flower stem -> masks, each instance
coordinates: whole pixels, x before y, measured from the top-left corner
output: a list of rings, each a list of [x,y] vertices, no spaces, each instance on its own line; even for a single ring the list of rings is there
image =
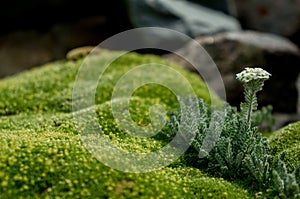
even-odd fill
[[[249,89],[250,91],[250,100],[246,102],[248,105],[247,120],[247,121],[249,125],[250,128],[251,126],[251,120],[253,109],[254,108],[253,105],[255,102],[253,101],[257,99],[254,98],[256,98],[255,93],[253,89]],[[247,98],[246,99],[247,101]]]
[[[241,72],[236,75],[237,79],[244,83],[245,104],[241,104],[243,114],[250,128],[251,128],[251,124],[252,112],[257,110],[258,105],[257,104],[257,100],[256,93],[261,90],[263,86],[265,81],[271,76],[271,74],[264,70],[260,68],[246,68]]]

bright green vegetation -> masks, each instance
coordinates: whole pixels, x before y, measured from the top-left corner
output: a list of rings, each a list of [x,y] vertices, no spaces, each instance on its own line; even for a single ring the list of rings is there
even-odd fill
[[[27,113],[48,112],[71,112],[72,108],[72,93],[75,79],[83,60],[80,59],[76,61],[64,61],[53,63],[46,65],[41,69],[36,69],[32,71],[25,72],[18,76],[2,80],[0,86],[0,115],[15,115],[23,112]],[[165,61],[154,56],[149,55],[142,58],[137,54],[132,53],[121,57],[110,65],[105,71],[98,85],[97,92],[95,99],[97,104],[103,103],[110,99],[114,88],[120,77],[130,70],[137,66],[150,63],[165,64],[179,71],[179,68],[169,64]],[[135,92],[135,95],[144,98],[154,98],[171,107],[176,107],[176,97],[170,92],[166,92],[166,87],[154,85],[152,86],[145,86]],[[209,103],[210,97],[206,85],[200,80],[197,75],[193,75],[180,69],[180,73],[186,77],[193,86],[194,92]],[[112,52],[102,52],[96,61],[101,70],[106,62],[111,56]],[[169,82],[174,81],[169,73]],[[90,70],[91,76],[96,72]],[[174,80],[180,87],[180,82]],[[211,98],[216,99],[215,95]]]
[[[82,142],[75,127],[72,111],[72,90],[77,72],[82,62],[82,58],[75,61],[62,61],[49,64],[39,68],[0,81],[0,198],[122,198],[237,198],[251,198],[251,190],[247,190],[234,183],[229,182],[219,177],[212,177],[203,171],[189,166],[182,159],[163,169],[141,174],[126,173],[109,168],[98,161],[83,147]],[[168,64],[155,56],[143,56],[132,53],[122,57],[112,64],[105,74],[95,96],[99,121],[107,137],[124,149],[138,153],[156,150],[163,146],[167,141],[160,137],[148,138],[132,137],[118,129],[112,118],[108,101],[112,94],[113,88],[119,77],[127,71],[137,65],[150,62]],[[134,121],[140,125],[145,125],[149,123],[149,117],[145,114],[150,106],[157,103],[162,104],[166,110],[173,110],[178,107],[175,96],[164,87],[156,85],[148,85],[136,90],[130,104],[130,110]],[[183,71],[175,66],[171,66],[185,76],[193,86],[198,96],[208,102],[210,101],[206,86],[197,76]],[[99,68],[111,52],[103,52],[99,60]],[[84,98],[75,100],[80,100],[84,103]]]
[[[275,133],[269,138],[270,142],[258,132],[256,126],[265,121],[272,123],[269,109],[253,112],[251,127],[245,119],[244,114],[227,105],[220,109],[222,102],[213,94],[209,96],[207,86],[195,75],[187,72],[155,56],[129,53],[116,60],[105,71],[98,85],[95,97],[97,119],[105,137],[118,148],[131,153],[147,153],[159,150],[167,144],[178,132],[181,116],[177,110],[179,105],[175,95],[166,87],[156,84],[147,84],[133,91],[128,110],[133,121],[140,126],[146,126],[150,123],[149,108],[159,103],[169,113],[162,116],[168,122],[161,132],[148,138],[135,136],[119,128],[114,118],[110,101],[118,80],[137,66],[152,63],[167,65],[181,74],[188,80],[199,98],[199,117],[193,118],[193,110],[187,110],[192,115],[187,118],[186,128],[194,129],[192,125],[198,125],[196,135],[188,151],[176,161],[163,169],[140,174],[130,173],[115,170],[100,162],[84,147],[72,113],[72,94],[75,78],[84,59],[56,62],[0,81],[0,198],[144,198],[254,198],[255,196],[289,198],[299,193],[300,175],[299,159],[300,155],[299,137],[300,128],[299,123],[292,124]],[[183,90],[182,83],[170,73],[159,73],[153,68],[132,79],[131,85],[138,84],[139,79],[163,78],[166,84],[176,85],[177,90]],[[219,140],[209,154],[201,147],[207,133],[219,134]],[[103,51],[99,56],[92,60],[101,70],[114,52]],[[84,91],[82,95],[76,95],[75,102],[79,104],[87,104]],[[125,93],[130,90],[128,84],[121,84],[121,91]],[[210,104],[211,100],[217,101],[218,109],[211,109]],[[211,118],[221,122],[209,127]],[[89,88],[90,82],[87,78],[83,91]],[[96,75],[94,70],[86,71],[92,77]],[[116,103],[122,109],[122,98]],[[89,119],[85,118],[79,123],[89,123]],[[199,154],[207,154],[205,158],[199,159]]]
[[[1,134],[1,169],[0,174],[1,184],[1,197],[6,198],[17,198],[21,197],[28,198],[56,198],[53,196],[59,196],[63,198],[130,198],[143,196],[146,198],[163,198],[168,197],[172,198],[193,197],[194,195],[205,198],[210,195],[219,198],[232,198],[236,197],[243,198],[247,197],[247,192],[229,183],[222,179],[215,178],[211,178],[197,169],[180,167],[174,168],[167,168],[153,172],[142,174],[130,174],[121,172],[111,169],[100,163],[94,158],[82,147],[80,138],[72,133],[48,131],[50,132],[44,132],[24,131],[3,131]]]
[[[287,126],[273,133],[271,137],[270,138],[270,144],[272,147],[277,149],[277,154],[279,154],[283,152],[287,154],[283,157],[283,159],[286,164],[289,171],[293,171],[297,166],[297,165],[300,161],[300,122],[295,122],[297,123],[290,124]]]

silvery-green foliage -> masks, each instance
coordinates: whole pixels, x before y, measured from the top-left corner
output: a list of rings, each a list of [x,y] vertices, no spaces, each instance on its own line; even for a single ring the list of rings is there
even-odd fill
[[[268,171],[268,159],[269,147],[267,139],[262,137],[261,134],[257,133],[257,128],[249,128],[248,124],[238,112],[232,112],[231,110],[231,114],[227,114],[221,135],[218,142],[215,147],[211,152],[209,156],[210,165],[215,169],[219,169],[223,175],[232,179],[235,178],[243,178],[247,174],[252,176],[259,181],[265,179]],[[229,109],[227,106],[227,110]]]
[[[181,109],[174,112],[168,112],[169,120],[170,120],[167,124],[166,129],[162,133],[171,139],[176,136],[180,137],[179,141],[172,143],[177,146],[183,145],[187,143],[191,144],[194,137],[198,137],[198,139],[202,139],[202,135],[201,131],[206,128],[207,123],[206,121],[208,118],[207,105],[203,102],[194,97],[188,97],[179,100]],[[184,112],[181,111],[184,110]],[[197,109],[199,110],[194,110]]]
[[[269,144],[267,138],[262,137],[261,135],[257,134],[258,135],[254,138],[250,139],[250,144],[248,145],[248,149],[249,153],[246,154],[244,159],[243,162],[243,166],[249,174],[255,178],[257,182],[261,182],[265,183],[268,182],[269,178],[270,165],[269,163],[271,159],[270,150]]]
[[[277,159],[274,160],[271,174],[272,186],[275,191],[280,198],[288,199],[289,198],[300,198],[300,185],[297,179],[299,177],[297,173],[297,169],[292,173],[288,173],[285,165],[284,162],[277,158]]]
[[[300,166],[292,173],[288,173],[284,162],[279,159],[274,157],[273,152],[270,148],[268,140],[259,133],[257,127],[249,126],[243,112],[238,112],[237,109],[226,104],[221,111],[210,107],[202,100],[198,100],[199,114],[197,118],[191,113],[189,120],[195,120],[187,123],[197,126],[197,131],[192,133],[196,133],[195,138],[190,145],[196,150],[189,150],[188,153],[199,153],[197,154],[189,154],[190,157],[200,157],[201,164],[208,166],[207,170],[213,173],[223,176],[224,178],[233,180],[238,179],[247,181],[247,183],[254,183],[256,188],[261,191],[269,189],[275,194],[283,198],[296,198],[299,196]],[[180,112],[169,113],[170,119],[167,130],[164,133],[172,137],[179,133],[179,125],[182,117]],[[212,137],[215,141],[206,143],[208,137]],[[186,106],[192,100],[185,101]],[[212,146],[211,150],[205,150]]]
[[[275,119],[273,115],[272,114],[273,107],[270,105],[264,107],[262,107],[261,110],[256,110],[258,111],[253,112],[252,117],[252,126],[256,126],[260,128],[259,129],[269,132],[272,132],[274,124],[275,124]]]
[[[268,140],[259,133],[257,125],[265,120],[273,121],[270,107],[266,108],[261,111],[256,111],[258,106],[257,102],[256,93],[262,89],[265,80],[269,78],[270,74],[262,69],[258,68],[247,68],[237,75],[237,79],[243,82],[244,85],[245,103],[241,103],[240,107],[241,111],[239,112],[234,108],[226,104],[221,111],[208,107],[203,100],[197,100],[199,109],[198,117],[195,117],[194,110],[186,109],[191,112],[189,118],[183,117],[182,113],[177,112],[170,115],[170,123],[168,129],[172,131],[170,135],[174,136],[179,133],[179,135],[183,132],[179,124],[184,120],[188,122],[182,126],[190,130],[184,132],[195,134],[194,139],[191,143],[195,150],[190,150],[194,153],[196,150],[199,156],[208,166],[208,171],[215,173],[232,180],[237,179],[246,181],[251,184],[255,184],[256,189],[263,190],[272,190],[275,195],[281,198],[300,198],[299,182],[300,180],[300,166],[292,173],[288,173],[285,164],[282,160],[284,153],[281,158],[275,157],[272,150],[270,148]],[[195,106],[188,106],[194,99],[190,98],[180,103],[189,108]]]
[[[258,106],[256,94],[256,89],[255,91],[252,87],[245,85],[244,93],[245,97],[245,104],[242,104],[241,109],[244,114],[245,117],[250,126],[251,123],[252,115],[253,111],[256,111]]]
[[[198,148],[199,153],[199,155],[198,153],[199,158],[203,158],[209,155],[209,152],[214,148],[217,143],[219,138],[221,135],[223,128],[224,122],[224,118],[226,115],[226,111],[214,110],[212,111],[211,111],[209,124],[207,128],[203,130],[205,130],[205,135],[204,139],[199,140],[198,138],[194,139],[194,143],[200,145],[201,145],[200,150]]]

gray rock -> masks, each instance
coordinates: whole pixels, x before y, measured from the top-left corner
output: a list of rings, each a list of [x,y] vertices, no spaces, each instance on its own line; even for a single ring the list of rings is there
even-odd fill
[[[29,30],[17,31],[4,35],[0,35],[0,78],[6,76],[15,74],[24,70],[44,64],[48,62],[65,58],[66,53],[71,49],[76,47],[90,45],[96,45],[103,40],[103,36],[98,34],[92,30],[97,27],[101,27],[105,22],[105,18],[96,16],[96,17],[85,18],[75,23],[56,24],[47,32],[42,32],[34,30]]]
[[[241,30],[238,20],[231,16],[220,11],[208,8],[197,3],[184,0],[171,1],[159,0],[147,0],[143,1],[137,0],[127,0],[129,17],[134,27],[162,27],[167,28],[181,32],[192,37],[217,33],[221,32]],[[221,4],[220,10],[227,11],[227,1],[221,1],[217,3],[214,4]],[[151,43],[157,37],[164,38],[164,35],[157,34],[156,36],[151,38]],[[210,1],[210,7],[218,7],[213,5]],[[172,37],[172,35],[168,35],[168,37]],[[155,34],[155,32],[148,34]]]
[[[286,36],[290,36],[300,30],[300,0],[246,0],[235,0],[237,14],[242,24],[247,28],[261,31],[266,32],[270,32]]]
[[[209,54],[217,66],[220,72],[224,82],[228,102],[233,105],[238,106],[241,101],[244,101],[243,96],[243,89],[241,83],[235,79],[235,75],[247,66],[258,66],[263,68],[272,74],[271,78],[265,83],[264,90],[258,94],[259,105],[265,105],[272,104],[275,112],[297,112],[297,102],[298,94],[296,86],[297,79],[300,69],[300,52],[296,45],[284,38],[276,35],[250,31],[223,33],[210,36],[200,37],[196,39],[204,48]],[[194,60],[209,71],[213,63],[206,59],[204,55],[196,54],[197,50],[192,45],[188,44],[179,50],[187,57]],[[165,58],[183,66],[186,70],[196,72],[195,68],[185,61],[174,54],[169,54],[164,56]],[[209,81],[211,87],[218,92],[222,85],[214,85],[214,78],[215,74],[212,74],[205,78]]]

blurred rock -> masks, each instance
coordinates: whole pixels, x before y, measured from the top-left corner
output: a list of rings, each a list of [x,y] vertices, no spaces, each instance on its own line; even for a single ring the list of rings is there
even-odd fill
[[[218,67],[225,85],[227,100],[231,105],[238,106],[243,99],[243,89],[241,83],[235,79],[235,75],[245,67],[250,66],[258,66],[263,68],[272,74],[271,78],[265,83],[264,90],[258,94],[259,105],[264,106],[269,104],[273,105],[274,111],[289,113],[287,112],[297,113],[297,101],[298,95],[296,86],[296,82],[300,69],[300,52],[296,45],[284,38],[276,35],[250,31],[239,32],[223,33],[212,36],[208,36],[200,37],[196,39],[210,55]],[[204,55],[194,54],[198,51],[192,45],[187,44],[184,48],[180,49],[181,53],[200,64],[204,69],[209,71],[213,63],[206,60]],[[190,71],[196,72],[195,68],[181,58],[173,54],[164,55],[165,58],[178,64]],[[213,83],[215,74],[211,74],[210,77],[204,77]],[[222,85],[213,85],[213,89],[217,90],[222,88]]]
[[[0,36],[0,78],[5,76],[14,74],[27,69],[47,63],[47,62],[65,58],[66,53],[73,48],[85,45],[96,45],[104,39],[104,35],[97,32],[96,30],[106,32],[102,29],[105,22],[106,18],[100,16],[91,17],[85,18],[76,22],[64,24],[55,24],[49,31],[45,32],[34,30],[18,31]]]
[[[243,26],[248,29],[251,29],[279,34],[285,36],[290,36],[294,34],[300,30],[300,0],[246,0],[234,0],[236,5],[237,14]]]
[[[184,0],[171,1],[161,0],[148,0],[144,1],[138,0],[127,0],[129,17],[134,27],[159,27],[168,28],[185,34],[193,38],[202,35],[206,35],[229,31],[236,31],[241,29],[240,25],[237,19],[229,15],[229,9],[226,0],[210,1],[205,1],[207,3],[203,6],[200,4],[204,1],[194,1],[193,2]],[[151,37],[151,41],[156,38],[172,40],[172,35],[162,35],[154,31],[145,36],[145,40]]]

